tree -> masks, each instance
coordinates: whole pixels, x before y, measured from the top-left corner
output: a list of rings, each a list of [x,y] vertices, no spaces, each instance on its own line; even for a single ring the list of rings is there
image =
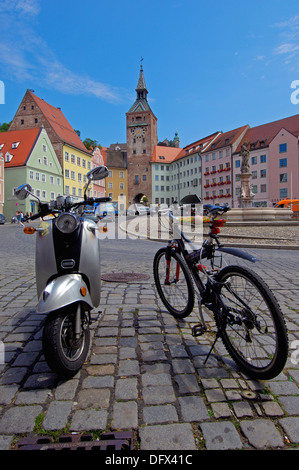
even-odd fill
[[[86,138],[83,142],[83,143],[88,150],[92,150],[93,148],[97,147],[101,148],[101,145],[95,140],[88,138]]]
[[[4,132],[8,131],[8,129],[10,125],[10,123],[3,123],[1,124],[0,122],[0,132]]]

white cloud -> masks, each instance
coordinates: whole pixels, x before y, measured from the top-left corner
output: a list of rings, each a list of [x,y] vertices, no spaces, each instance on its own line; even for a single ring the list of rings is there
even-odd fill
[[[287,54],[295,52],[299,50],[299,45],[294,44],[290,43],[285,43],[276,47],[274,51],[276,55],[277,54]]]
[[[120,102],[119,90],[69,69],[58,59],[48,45],[31,27],[31,19],[37,16],[40,10],[40,5],[39,0],[3,0],[0,4],[0,12],[1,24],[4,25],[0,39],[0,47],[1,79],[7,76],[22,82],[26,82],[26,86],[30,88],[37,84],[42,87],[53,89],[65,94],[84,95],[82,94],[91,95],[103,100],[111,102]]]

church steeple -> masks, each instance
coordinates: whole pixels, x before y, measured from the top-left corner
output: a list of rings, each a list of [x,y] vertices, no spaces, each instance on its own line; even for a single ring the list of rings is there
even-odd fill
[[[143,71],[143,67],[141,63],[140,73],[138,82],[136,90],[137,94],[137,100],[143,99],[147,100],[147,97],[148,91],[146,87]]]

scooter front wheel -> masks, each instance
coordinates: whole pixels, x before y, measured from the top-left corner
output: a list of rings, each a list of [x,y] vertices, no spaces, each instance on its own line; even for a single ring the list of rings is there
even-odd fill
[[[81,368],[87,357],[90,345],[90,332],[88,322],[82,309],[81,310],[81,330],[79,339],[75,337],[76,310],[77,305],[72,305],[50,313],[46,320],[43,331],[43,336],[42,340],[43,346],[43,350],[46,361],[50,368],[59,375],[69,378],[73,377]]]

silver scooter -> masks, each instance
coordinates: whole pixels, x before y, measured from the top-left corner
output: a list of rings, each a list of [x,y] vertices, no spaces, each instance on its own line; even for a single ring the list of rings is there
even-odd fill
[[[91,339],[89,327],[92,321],[91,311],[99,306],[101,285],[100,274],[100,253],[99,238],[96,231],[100,229],[95,222],[80,216],[85,205],[93,205],[97,203],[111,201],[110,197],[96,198],[90,198],[86,197],[88,185],[94,180],[99,180],[108,176],[108,168],[103,166],[92,169],[87,175],[88,180],[84,192],[84,200],[74,203],[71,197],[60,196],[49,204],[43,204],[32,192],[30,184],[24,184],[15,190],[15,195],[20,199],[24,199],[30,196],[37,198],[39,202],[39,212],[25,220],[43,219],[38,227],[25,226],[24,233],[36,233],[36,282],[38,298],[37,313],[47,313],[42,335],[43,352],[49,367],[58,374],[68,378],[74,376],[80,369],[85,361],[89,351]]]

